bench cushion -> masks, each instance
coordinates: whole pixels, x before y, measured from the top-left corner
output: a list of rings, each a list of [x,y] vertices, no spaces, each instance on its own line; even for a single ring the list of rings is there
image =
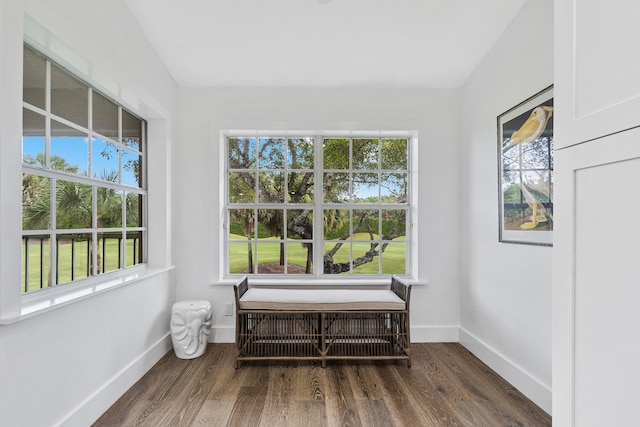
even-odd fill
[[[406,303],[391,290],[376,290],[296,289],[249,288],[239,300],[239,308],[245,310],[270,310],[293,311],[359,311],[366,310],[389,311],[398,311],[405,310]]]

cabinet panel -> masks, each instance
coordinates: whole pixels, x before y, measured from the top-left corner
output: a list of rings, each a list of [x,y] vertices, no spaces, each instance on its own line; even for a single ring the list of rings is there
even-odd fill
[[[637,24],[639,7],[633,5],[635,11],[623,6],[625,2],[598,2],[578,0],[576,5],[575,34],[575,117],[581,119],[596,114],[600,111],[631,101],[640,95],[640,56],[636,50],[630,50],[630,46],[636,46],[640,35],[640,28]]]
[[[640,37],[640,28],[637,24],[637,18],[640,14],[640,2],[626,0],[614,2],[596,2],[588,0],[555,1],[556,23],[555,27],[556,49],[555,55],[556,121],[556,147],[561,148],[634,127],[640,125],[640,58],[637,51],[637,41]],[[566,125],[559,124],[558,120],[564,121]]]
[[[555,184],[553,270],[553,424],[572,426],[637,425],[637,385],[640,381],[640,345],[637,340],[640,312],[637,308],[640,301],[640,214],[640,127],[558,151],[556,155]]]
[[[575,351],[574,364],[575,426],[635,425],[637,421],[637,385],[640,380],[640,346],[637,341],[640,314],[637,309],[640,298],[640,284],[637,279],[640,272],[640,221],[637,214],[640,210],[640,159],[635,159],[579,170],[575,176],[576,199],[575,206],[575,285],[574,302],[575,312],[574,341]]]

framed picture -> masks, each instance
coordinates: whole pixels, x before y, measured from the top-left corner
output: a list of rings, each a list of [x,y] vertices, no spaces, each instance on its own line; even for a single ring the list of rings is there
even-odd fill
[[[541,245],[552,245],[553,213],[553,86],[550,86],[497,117],[498,137],[499,194],[499,242]]]

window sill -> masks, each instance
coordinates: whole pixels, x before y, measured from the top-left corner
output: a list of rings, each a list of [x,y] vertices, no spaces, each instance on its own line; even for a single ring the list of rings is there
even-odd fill
[[[20,315],[9,318],[0,318],[0,325],[9,325],[92,297],[139,281],[145,280],[173,269],[173,265],[168,267],[156,268],[142,267],[129,269],[109,276],[86,280],[83,284],[74,285],[63,285],[58,288],[45,290],[23,295]]]

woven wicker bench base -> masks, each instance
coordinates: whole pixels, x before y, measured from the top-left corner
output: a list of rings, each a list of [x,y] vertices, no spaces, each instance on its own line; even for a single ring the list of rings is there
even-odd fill
[[[320,361],[325,368],[327,360],[406,360],[409,367],[411,363],[409,324],[409,304],[410,286],[398,282],[392,284],[392,288],[402,286],[395,291],[406,303],[406,310],[374,311],[361,310],[339,311],[293,311],[271,310],[247,310],[239,308],[236,315],[236,344],[238,351],[236,367],[243,361],[270,360],[299,360]],[[237,307],[241,307],[239,301],[248,286],[245,278],[235,289]]]

